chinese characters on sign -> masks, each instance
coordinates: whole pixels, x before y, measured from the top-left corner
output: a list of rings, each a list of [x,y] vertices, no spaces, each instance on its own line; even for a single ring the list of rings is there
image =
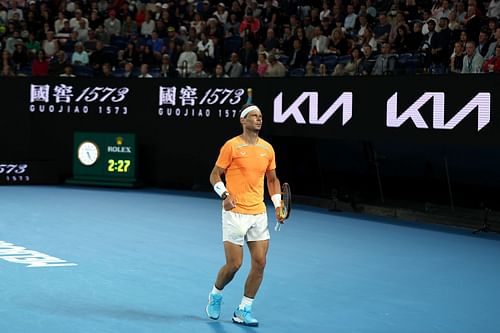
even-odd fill
[[[159,103],[158,116],[192,117],[207,118],[211,117],[228,118],[235,118],[236,116],[244,94],[244,89],[211,88],[204,92],[199,93],[198,88],[187,86],[180,88],[173,86],[168,87],[160,86],[159,91]]]
[[[108,114],[125,115],[129,112],[127,106],[116,104],[125,100],[126,96],[130,88],[122,87],[118,88],[106,87],[88,87],[80,91],[75,90],[73,86],[62,84],[57,84],[52,87],[49,85],[39,85],[31,84],[30,95],[30,112],[66,113],[77,114],[81,113],[86,114],[90,112],[95,112],[99,114]]]

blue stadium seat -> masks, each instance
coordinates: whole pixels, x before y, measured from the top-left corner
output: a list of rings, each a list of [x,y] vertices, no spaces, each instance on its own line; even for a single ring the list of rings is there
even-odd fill
[[[351,60],[351,56],[349,55],[345,55],[338,57],[338,63],[341,64],[345,65],[346,64],[350,62]]]
[[[94,71],[91,67],[85,66],[79,66],[75,65],[73,68],[73,71],[76,76],[81,77],[94,77],[95,72]]]
[[[289,71],[289,75],[292,77],[303,77],[305,74],[305,69],[301,68],[296,68]]]
[[[225,56],[228,57],[234,52],[238,53],[242,46],[242,38],[238,36],[233,36],[224,39],[224,48]]]

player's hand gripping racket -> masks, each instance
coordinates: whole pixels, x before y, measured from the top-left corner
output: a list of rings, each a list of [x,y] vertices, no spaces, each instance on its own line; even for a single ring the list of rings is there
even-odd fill
[[[288,219],[289,216],[291,211],[291,194],[290,185],[287,183],[283,183],[281,187],[282,194],[281,209],[280,215],[283,219],[283,221],[287,219]],[[281,225],[284,223],[278,221],[275,226],[275,231],[280,231]]]

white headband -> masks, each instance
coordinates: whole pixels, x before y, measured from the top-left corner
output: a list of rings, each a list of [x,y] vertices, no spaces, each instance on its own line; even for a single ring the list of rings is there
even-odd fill
[[[248,106],[241,111],[240,118],[244,118],[248,115],[247,114],[253,111],[259,111],[260,113],[260,110],[257,106],[253,105],[249,105],[251,106]]]

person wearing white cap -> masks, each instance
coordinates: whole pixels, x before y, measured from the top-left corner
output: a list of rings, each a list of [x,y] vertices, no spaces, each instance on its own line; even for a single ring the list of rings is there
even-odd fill
[[[228,17],[228,12],[225,7],[225,4],[223,3],[219,3],[216,10],[213,14],[213,16],[217,18],[219,22],[223,25],[226,24]]]
[[[215,320],[219,318],[221,313],[222,291],[225,286],[229,284],[241,266],[243,259],[243,244],[247,244],[251,258],[251,268],[245,283],[244,292],[241,302],[234,312],[232,319],[235,323],[248,326],[258,326],[259,322],[252,316],[252,304],[263,279],[270,236],[266,208],[264,201],[264,177],[267,182],[267,187],[275,208],[275,216],[278,222],[283,223],[284,219],[281,200],[281,185],[276,173],[276,166],[275,153],[271,144],[259,137],[263,119],[261,110],[256,106],[247,104],[242,109],[239,117],[243,133],[225,142],[220,151],[218,158],[210,175],[210,181],[215,191],[222,200],[222,237],[226,259],[226,263],[220,268],[211,292],[209,294],[206,310],[208,317]],[[222,180],[224,175],[226,186]]]

